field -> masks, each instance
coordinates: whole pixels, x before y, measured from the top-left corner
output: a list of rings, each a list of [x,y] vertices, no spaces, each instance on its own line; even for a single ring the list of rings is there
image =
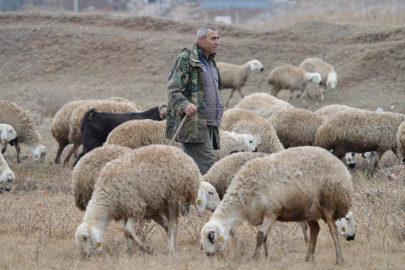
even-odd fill
[[[340,239],[345,264],[335,267],[335,249],[326,225],[322,223],[314,262],[304,263],[306,248],[299,225],[292,223],[277,223],[272,230],[270,240],[271,247],[270,258],[252,261],[257,229],[245,223],[237,225],[237,235],[223,257],[209,261],[199,247],[199,229],[210,217],[209,213],[197,213],[193,208],[190,215],[181,218],[175,256],[166,256],[165,251],[167,238],[162,230],[153,223],[140,224],[136,232],[156,251],[154,256],[140,254],[136,248],[133,255],[126,254],[122,239],[122,223],[112,222],[105,232],[103,251],[88,259],[81,259],[74,240],[74,234],[83,217],[84,213],[75,208],[72,194],[70,168],[52,164],[58,147],[50,132],[49,125],[55,112],[68,101],[87,98],[106,98],[112,96],[121,96],[142,104],[146,109],[167,101],[166,82],[173,59],[184,47],[193,45],[196,30],[203,22],[177,22],[158,17],[122,18],[91,14],[77,15],[30,12],[32,13],[0,13],[0,75],[2,99],[14,102],[32,112],[48,152],[44,163],[36,164],[25,146],[22,147],[23,164],[17,164],[15,150],[10,147],[4,155],[17,178],[14,190],[0,195],[0,249],[2,256],[2,269],[114,269],[129,268],[150,269],[245,269],[260,268],[295,269],[338,269],[342,268],[363,269],[403,269],[405,261],[405,168],[398,163],[392,153],[385,154],[376,175],[369,181],[366,176],[367,163],[359,157],[357,168],[352,172],[355,189],[353,210],[356,221],[356,239],[350,243]],[[308,101],[308,109],[315,110],[326,105],[336,103],[374,110],[381,106],[384,110],[405,113],[404,40],[405,26],[343,24],[316,22],[304,22],[273,31],[259,31],[233,26],[219,25],[220,45],[217,60],[241,64],[253,59],[259,59],[265,66],[265,72],[252,74],[242,91],[245,95],[259,91],[270,92],[271,88],[265,79],[272,68],[285,63],[297,65],[304,59],[311,56],[323,58],[334,66],[338,74],[338,90],[325,95],[324,104],[315,96],[316,88],[312,89],[313,98]],[[230,103],[232,108],[240,98],[237,92]],[[291,105],[302,107],[301,101],[295,98]],[[231,91],[225,89],[221,95],[226,100]],[[278,97],[286,99],[286,92],[281,92]]]

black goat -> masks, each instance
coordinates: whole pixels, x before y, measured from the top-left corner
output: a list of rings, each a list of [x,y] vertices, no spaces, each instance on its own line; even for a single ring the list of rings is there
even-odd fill
[[[73,169],[81,157],[95,148],[101,147],[106,140],[110,132],[115,128],[125,122],[132,120],[137,120],[148,119],[160,121],[166,119],[167,107],[166,103],[161,105],[140,113],[135,112],[133,113],[116,114],[110,113],[98,112],[94,109],[89,110],[85,115],[81,127],[81,131],[83,150],[73,165]]]

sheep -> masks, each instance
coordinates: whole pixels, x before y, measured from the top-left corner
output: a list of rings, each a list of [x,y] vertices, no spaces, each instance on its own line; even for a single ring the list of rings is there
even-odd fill
[[[269,154],[273,153],[278,152],[284,149],[283,146],[278,138],[275,130],[272,124],[265,119],[260,117],[249,111],[244,109],[230,109],[225,111],[223,116],[222,121],[220,128],[223,130],[232,131],[238,133],[244,133],[253,135],[255,141],[257,145],[257,150],[260,152],[269,153]]]
[[[217,64],[221,77],[223,85],[223,88],[231,88],[232,90],[231,94],[226,103],[227,108],[229,103],[229,102],[233,95],[236,89],[240,94],[243,99],[244,96],[241,91],[241,87],[245,85],[247,79],[251,72],[256,71],[254,70],[259,70],[263,73],[264,67],[261,62],[255,59],[247,62],[243,65],[237,65],[224,62],[218,62]]]
[[[246,109],[261,117],[266,118],[266,119],[275,113],[279,111],[283,110],[287,108],[292,108],[293,106],[286,102],[266,93],[256,93],[247,96],[242,99],[236,104],[234,108],[241,109]]]
[[[3,190],[10,191],[14,183],[15,179],[14,173],[12,172],[2,154],[0,154],[0,178],[1,190]]]
[[[292,107],[273,114],[268,120],[273,126],[280,141],[285,148],[295,147],[300,146],[310,146],[314,145],[317,129],[324,123],[325,119],[321,116],[310,111],[304,109],[296,108]]]
[[[344,105],[336,104],[331,104],[333,105],[328,105],[321,108],[314,112],[317,114],[321,115],[325,118],[330,118],[336,115],[338,112],[348,110],[362,110],[360,109]]]
[[[333,91],[336,89],[337,83],[337,74],[333,67],[329,64],[322,60],[318,58],[308,58],[303,61],[299,66],[299,68],[303,69],[309,72],[316,72],[320,74],[323,82],[326,82],[323,87],[320,87],[320,89],[321,101],[324,102],[324,97],[323,92],[327,91],[325,90]]]
[[[138,120],[134,120],[123,123],[119,126],[109,133],[105,145],[115,144],[128,147],[133,149],[152,144],[161,144],[170,145],[171,140],[165,138],[166,121]],[[237,134],[220,130],[220,149],[215,151],[216,159],[218,160],[235,151],[257,151],[256,143],[253,136],[249,134]],[[179,148],[183,148],[181,143],[174,141],[173,145]]]
[[[402,122],[399,127],[398,130],[397,135],[398,147],[400,152],[402,156],[402,162],[404,162],[405,164],[405,122]]]
[[[349,153],[346,153],[345,157],[346,161],[346,163],[350,169],[354,169],[356,164],[355,153],[351,152],[347,152]]]
[[[82,158],[75,167],[72,173],[72,182],[74,193],[76,207],[83,211],[85,211],[93,193],[97,178],[99,177],[100,172],[107,162],[109,162],[124,154],[130,153],[132,150],[126,147],[115,145],[109,145],[94,149]],[[167,219],[160,213],[155,214],[150,217],[167,231]],[[127,250],[131,250],[131,242],[130,238],[126,238]]]
[[[74,167],[81,157],[95,148],[102,146],[110,132],[116,127],[125,122],[137,119],[150,119],[160,121],[166,119],[167,109],[167,104],[162,104],[143,112],[137,112],[121,114],[116,114],[99,112],[95,109],[92,109],[87,112],[84,117],[81,128],[81,134],[82,138],[83,150],[76,161],[73,165]]]
[[[1,141],[0,139],[1,144],[3,144],[7,145],[7,143],[9,143],[13,141],[17,138],[17,134],[13,127],[11,125],[5,124],[0,124]]]
[[[137,105],[126,102],[118,102],[105,100],[96,101],[88,102],[80,106],[73,111],[69,124],[69,142],[74,143],[74,149],[71,150],[72,154],[82,143],[81,132],[81,126],[85,115],[88,111],[92,109],[96,109],[103,112],[112,113],[125,113],[136,112],[139,108]],[[69,162],[70,156],[66,156],[64,163],[66,164]]]
[[[44,161],[46,153],[46,147],[42,144],[41,140],[41,136],[36,126],[33,118],[30,112],[20,107],[13,103],[1,100],[0,101],[0,106],[1,110],[0,115],[0,123],[7,124],[12,126],[16,132],[18,136],[14,144],[16,149],[17,155],[17,162],[22,164],[20,152],[20,148],[19,144],[23,143],[27,146],[29,151],[37,162],[41,162]],[[7,144],[3,145],[2,154],[6,151]]]
[[[179,211],[183,204],[195,202],[198,210],[215,210],[219,202],[219,198],[213,187],[209,183],[204,182],[197,166],[192,158],[176,147],[161,145],[150,145],[125,154],[106,164],[100,173],[91,199],[87,207],[82,223],[78,228],[75,235],[77,244],[82,248],[82,255],[86,255],[86,240],[90,238],[90,255],[95,245],[100,251],[102,247],[102,237],[105,229],[112,220],[128,219],[125,226],[125,235],[135,241],[142,250],[153,253],[153,249],[142,243],[134,233],[132,228],[136,221],[162,211],[167,218],[169,239],[167,248],[167,252],[174,253]],[[213,188],[206,194],[205,185],[209,185]]]
[[[260,225],[257,237],[257,243],[253,258],[259,259],[261,246],[273,224],[277,221],[287,222],[294,221],[299,222],[306,221],[310,230],[310,242],[305,260],[313,260],[316,242],[319,229],[318,219],[326,220],[335,245],[336,255],[336,263],[343,263],[343,258],[339,243],[338,232],[335,221],[346,216],[352,205],[353,182],[350,174],[343,163],[326,150],[317,147],[305,146],[287,149],[263,158],[256,158],[247,162],[240,170],[232,181],[224,198],[216,209],[210,221],[204,225],[201,231],[201,243],[202,247],[208,255],[224,250],[229,236],[229,232],[236,223],[246,219],[251,225],[256,226]],[[268,254],[267,245],[265,245],[265,254]]]
[[[309,81],[313,82],[320,85],[322,84],[322,79],[320,74],[316,72],[314,73],[308,72],[303,69],[290,65],[282,65],[277,67],[271,71],[268,77],[268,83],[273,86],[272,93],[275,97],[280,90],[285,89],[290,90],[290,95],[288,101],[290,101],[292,97],[293,91],[297,90],[301,92],[301,97],[303,100],[304,95],[307,91],[307,85]]]
[[[346,110],[338,113],[333,117],[326,120],[322,126],[320,126],[316,134],[315,145],[329,150],[333,150],[333,154],[339,158],[342,159],[347,152],[363,153],[371,151],[377,151],[377,156],[371,169],[370,176],[372,176],[380,158],[386,151],[391,150],[395,153],[400,161],[398,150],[397,134],[399,125],[405,120],[405,114],[386,112],[375,112],[364,110]]]

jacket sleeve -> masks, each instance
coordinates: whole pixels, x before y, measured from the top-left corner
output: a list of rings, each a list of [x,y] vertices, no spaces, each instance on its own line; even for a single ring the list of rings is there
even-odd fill
[[[167,86],[167,91],[169,92],[168,96],[169,102],[176,113],[183,116],[184,111],[188,105],[193,104],[189,101],[188,101],[184,95],[188,83],[189,77],[189,66],[188,62],[189,54],[188,52],[183,52],[179,54],[173,63],[170,75],[169,76]]]

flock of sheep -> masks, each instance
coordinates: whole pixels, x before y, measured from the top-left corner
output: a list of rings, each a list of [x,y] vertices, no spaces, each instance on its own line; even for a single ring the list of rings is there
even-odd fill
[[[315,112],[297,108],[266,93],[257,93],[245,97],[233,108],[225,111],[220,128],[221,149],[216,151],[217,161],[206,175],[202,176],[193,159],[184,153],[180,142],[170,146],[170,141],[164,138],[167,105],[163,104],[146,111],[140,106],[125,99],[115,97],[104,100],[83,100],[70,102],[59,110],[50,125],[52,135],[60,146],[54,163],[60,163],[62,152],[67,145],[72,144],[64,163],[68,164],[70,158],[82,143],[83,149],[73,166],[72,177],[75,205],[85,213],[82,224],[78,227],[75,237],[83,255],[90,255],[103,246],[103,233],[112,220],[123,220],[127,250],[132,252],[132,240],[143,251],[153,254],[153,248],[142,242],[134,233],[135,224],[144,219],[152,219],[168,233],[167,252],[174,252],[178,225],[178,217],[185,204],[194,204],[199,211],[208,210],[213,212],[212,219],[201,229],[201,247],[209,255],[225,251],[233,226],[244,219],[254,226],[260,225],[254,258],[259,259],[262,244],[268,255],[268,232],[276,221],[287,222],[292,221],[299,222],[308,246],[306,260],[313,260],[319,227],[318,220],[323,219],[327,223],[335,245],[337,263],[343,262],[339,241],[339,232],[347,240],[353,240],[355,235],[354,219],[350,210],[353,203],[353,185],[350,173],[342,161],[347,153],[364,153],[373,151],[377,153],[370,172],[371,177],[383,153],[392,149],[400,161],[405,155],[405,115],[391,112],[375,112],[336,104],[327,106]],[[20,163],[19,143],[26,144],[34,159],[40,162],[44,160],[46,150],[30,113],[10,102],[1,101],[0,129],[3,154],[9,142],[17,148],[17,159]],[[271,72],[269,78],[275,95],[279,89],[300,90],[302,97],[305,93],[307,81],[326,82],[328,89],[336,88],[336,73],[326,64],[317,74],[314,60],[302,62],[301,67],[281,66]],[[16,177],[0,154],[1,185],[4,190],[10,190]],[[234,84],[233,88],[239,91],[246,78],[241,76],[254,66],[260,70],[260,61],[241,66],[238,85]],[[225,76],[225,65],[218,65]]]

